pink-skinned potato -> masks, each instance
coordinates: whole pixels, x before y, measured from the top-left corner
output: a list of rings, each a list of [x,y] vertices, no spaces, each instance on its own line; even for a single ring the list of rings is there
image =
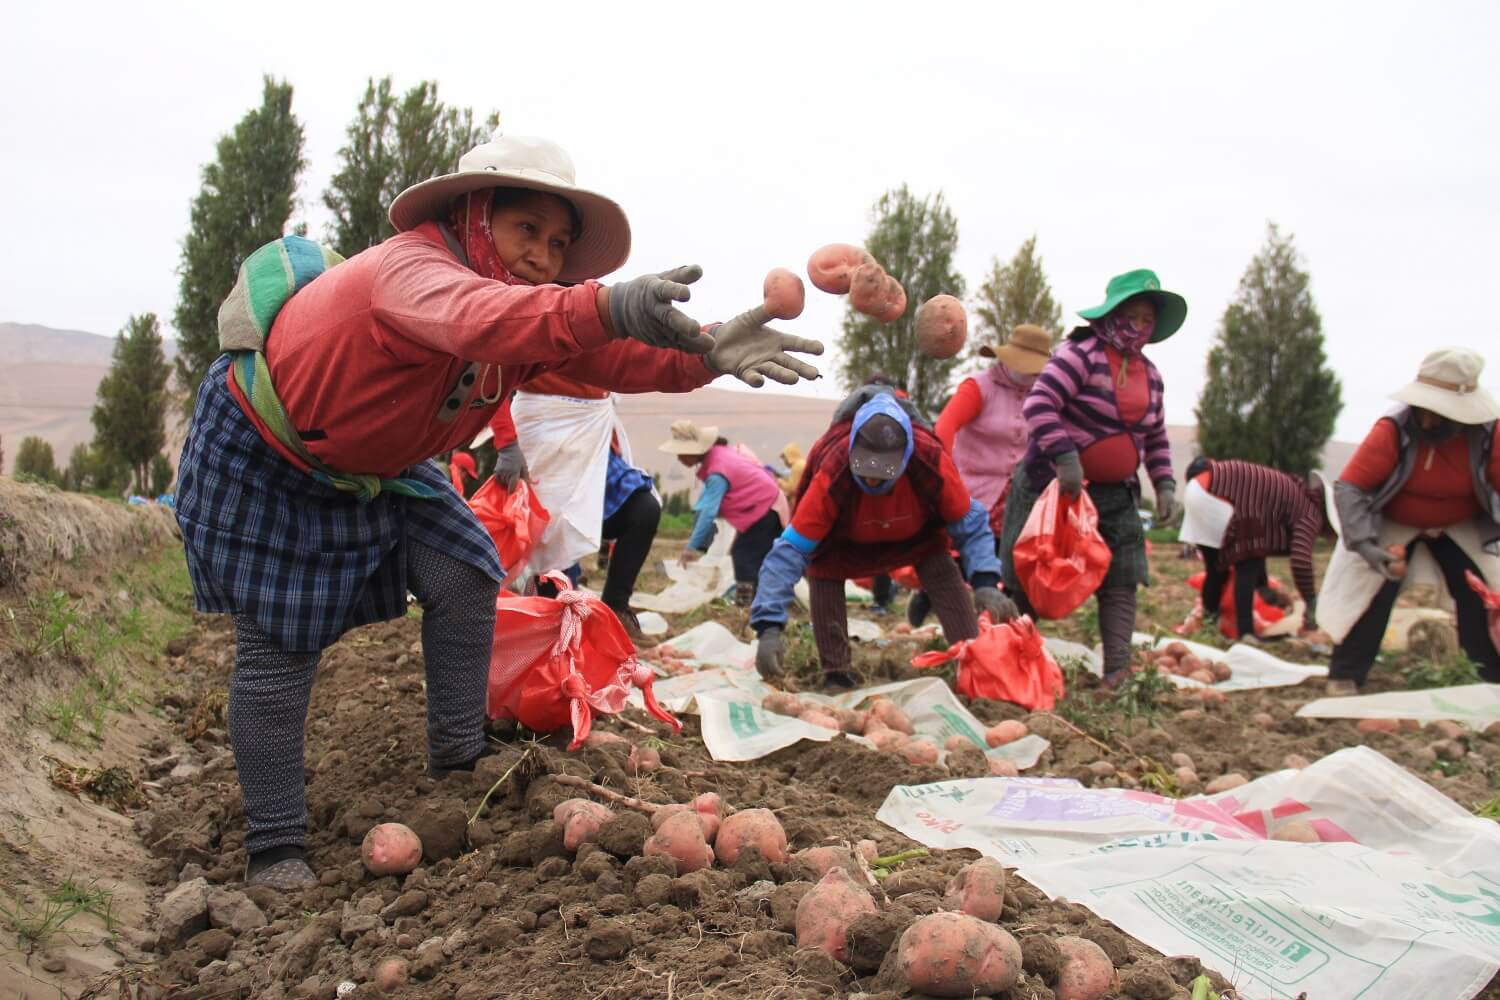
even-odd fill
[[[849,287],[849,303],[855,310],[875,318],[889,307],[889,291],[885,281],[888,276],[880,265],[872,261],[855,268]]]
[[[803,862],[820,878],[836,867],[849,872],[857,871],[858,867],[851,852],[847,848],[830,845],[825,845],[806,849],[797,853],[792,857]]]
[[[879,850],[877,842],[872,839],[860,839],[855,846],[855,853],[867,862],[874,862],[879,856]]]
[[[714,860],[714,850],[707,844],[699,816],[692,809],[685,809],[668,815],[644,845],[643,854],[648,857],[659,856],[671,859],[679,876],[703,869],[711,868]]]
[[[985,734],[985,740],[988,746],[993,748],[1008,744],[1025,737],[1029,731],[1025,724],[1017,720],[1005,720],[988,729]]]
[[[762,708],[770,712],[795,717],[800,715],[807,707],[794,693],[776,691],[769,694],[764,697],[761,704]]]
[[[876,699],[870,706],[870,715],[888,728],[910,735],[914,734],[914,727],[906,713],[893,701],[888,698],[881,697]]]
[[[594,728],[584,740],[584,747],[595,748],[612,744],[628,744],[627,740],[616,734]]]
[[[763,284],[764,308],[770,317],[782,320],[793,320],[802,313],[805,303],[805,290],[801,278],[786,268],[775,268],[768,273]]]
[[[423,849],[420,839],[413,830],[401,823],[382,823],[371,828],[364,837],[361,847],[361,856],[366,869],[372,874],[378,876],[407,874],[414,870],[421,861]]]
[[[944,743],[943,749],[948,752],[955,752],[975,745],[972,740],[965,736],[959,734],[955,734],[947,738]]]
[[[928,357],[943,359],[953,357],[961,351],[966,341],[967,333],[967,317],[961,302],[952,295],[940,294],[923,303],[916,315],[916,341],[918,350]]]
[[[908,299],[904,288],[897,279],[887,274],[884,283],[885,304],[873,315],[879,322],[886,323],[894,322],[900,318],[906,310]]]
[[[667,804],[659,807],[651,816],[652,830],[659,830],[668,817],[679,814],[687,814],[697,818],[706,842],[712,845],[722,820],[717,813],[698,810],[694,806],[685,804]]]
[[[929,739],[924,737],[909,740],[898,748],[897,752],[912,764],[938,764],[939,752],[937,745]]]
[[[943,901],[945,906],[985,921],[999,922],[1003,908],[1006,883],[1006,868],[992,858],[983,858],[966,866],[948,883]]]
[[[1005,777],[1019,777],[1020,769],[1016,762],[1006,758],[994,756],[988,756],[989,767],[992,776]]]
[[[897,964],[902,977],[913,992],[938,997],[969,997],[1005,992],[1017,983],[1022,967],[1022,953],[1019,945],[1009,933],[997,925],[961,913],[938,912],[920,918],[904,930],[898,944]]]
[[[393,993],[407,984],[409,976],[408,964],[405,959],[398,957],[392,957],[382,961],[374,968],[374,981],[377,988],[381,993]]]
[[[863,734],[867,724],[869,716],[869,712],[862,712],[846,708],[836,708],[831,711],[839,722],[842,731],[853,734]]]
[[[877,727],[867,727],[864,735],[874,746],[878,750],[884,752],[898,752],[911,738],[908,734],[890,728],[882,724]]]
[[[723,821],[715,841],[715,854],[722,864],[733,865],[745,848],[757,846],[763,858],[769,863],[784,863],[788,858],[787,839],[784,829],[774,813],[765,808],[755,808],[734,813]]]
[[[869,892],[856,883],[845,868],[831,868],[799,902],[794,916],[797,948],[817,948],[840,962],[848,960],[848,929],[860,916],[877,914],[877,907]]]
[[[1304,819],[1296,819],[1280,825],[1272,835],[1272,839],[1280,841],[1306,843],[1321,843],[1321,838],[1312,823]]]
[[[814,252],[808,261],[807,270],[809,279],[816,288],[827,293],[840,295],[849,293],[853,274],[862,264],[873,263],[873,259],[864,249],[847,244],[835,243],[825,246]]]
[[[637,775],[654,772],[662,766],[660,754],[656,749],[648,747],[633,747],[627,761],[627,769],[630,774]]]
[[[575,851],[585,843],[594,842],[603,823],[614,815],[608,807],[587,799],[577,798],[566,800],[554,807],[553,819],[564,828],[564,848],[570,852]]]
[[[798,716],[799,720],[812,725],[837,731],[841,729],[840,721],[831,711],[818,707],[816,708],[807,708]]]
[[[1099,1000],[1118,988],[1118,980],[1113,965],[1104,950],[1095,942],[1075,936],[1062,936],[1054,940],[1064,958],[1054,991],[1056,1000]]]

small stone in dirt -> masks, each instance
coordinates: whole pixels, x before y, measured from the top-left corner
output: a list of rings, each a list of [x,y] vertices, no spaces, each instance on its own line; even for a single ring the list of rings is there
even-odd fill
[[[43,971],[55,974],[65,971],[66,967],[66,962],[59,956],[52,954],[45,955],[40,963]]]
[[[1401,727],[1399,721],[1394,719],[1362,719],[1356,725],[1357,731],[1365,733],[1397,733]]]
[[[1116,773],[1116,769],[1112,762],[1104,760],[1098,760],[1088,764],[1088,770],[1094,777],[1106,777]]]
[[[1063,963],[1061,951],[1051,938],[1040,934],[1026,936],[1020,939],[1024,970],[1037,976],[1049,983],[1055,982]]]
[[[791,882],[780,886],[772,893],[770,898],[772,917],[776,929],[786,932],[793,932],[795,928],[795,914],[803,896],[814,887],[812,882]]]
[[[1176,752],[1171,755],[1170,760],[1174,768],[1187,768],[1196,771],[1196,765],[1192,757],[1186,753]]]
[[[645,841],[653,833],[650,822],[644,815],[634,812],[620,812],[600,825],[596,841],[600,848],[620,858],[630,858],[641,854]]]
[[[1158,964],[1133,970],[1122,977],[1121,990],[1123,996],[1139,1000],[1170,1000],[1177,994],[1177,984]]]
[[[1200,709],[1184,709],[1178,712],[1178,718],[1187,721],[1202,719],[1205,717],[1205,713]]]
[[[1289,753],[1282,759],[1282,767],[1289,769],[1303,769],[1309,766],[1309,761],[1301,755],[1293,753]]]
[[[621,958],[628,953],[634,944],[631,928],[623,922],[612,920],[600,920],[593,923],[586,934],[584,940],[585,953],[594,961],[612,961]]]
[[[588,881],[594,881],[606,874],[613,873],[617,867],[616,863],[609,854],[601,850],[595,850],[580,859],[575,859],[573,871]]]
[[[442,969],[445,963],[442,938],[431,938],[419,944],[415,957],[410,966],[411,974],[418,979],[430,979]]]
[[[1262,730],[1273,728],[1276,724],[1276,718],[1269,713],[1261,712],[1252,715],[1250,720],[1253,725]]]
[[[225,930],[219,929],[210,929],[193,936],[187,943],[188,947],[197,949],[210,958],[215,959],[222,959],[227,955],[234,942],[233,936]]]
[[[1173,980],[1180,986],[1188,987],[1199,976],[1203,974],[1203,967],[1200,959],[1195,956],[1170,956],[1162,960],[1161,966]]]
[[[848,963],[853,970],[861,975],[873,974],[879,969],[887,953],[903,931],[913,920],[915,915],[903,906],[897,904],[883,911],[859,916],[848,928],[846,938]]]
[[[1240,772],[1231,772],[1215,779],[1207,784],[1204,791],[1210,795],[1232,790],[1248,783],[1247,777]]]
[[[636,883],[648,875],[655,874],[662,874],[670,878],[676,875],[675,861],[664,856],[634,857],[626,862],[623,869],[627,882]]]
[[[793,969],[799,977],[836,989],[840,983],[849,973],[849,969],[819,948],[803,948],[793,954]]]
[[[538,893],[525,902],[525,906],[531,913],[539,915],[558,910],[563,903],[557,895],[550,893]]]
[[[760,913],[770,913],[770,899],[776,888],[776,884],[769,880],[762,880],[753,883],[735,894],[736,906],[742,916],[754,916]]]
[[[177,943],[206,928],[208,923],[208,882],[202,877],[182,883],[167,894],[158,907],[161,940],[170,943]]]
[[[792,935],[772,930],[759,930],[746,933],[740,942],[740,950],[747,956],[754,958],[767,958],[789,947],[792,943]]]
[[[565,858],[559,857],[549,857],[536,866],[535,870],[538,877],[544,880],[552,880],[562,878],[570,872],[571,866]]]
[[[486,881],[475,884],[467,893],[469,901],[481,909],[494,909],[501,905],[502,895],[499,886],[492,882]]]
[[[423,856],[429,862],[435,862],[442,859],[456,857],[463,851],[467,815],[461,806],[453,802],[443,802],[420,807],[406,824],[419,838],[423,848]]]
[[[428,894],[422,890],[408,890],[400,895],[391,903],[382,909],[379,915],[389,922],[401,917],[413,916],[421,912],[427,907],[429,900]]]
[[[209,925],[215,928],[229,927],[241,903],[250,903],[249,898],[242,892],[219,887],[215,887],[208,892],[206,901]]]
[[[1108,955],[1112,964],[1117,967],[1131,963],[1133,959],[1129,944],[1129,939],[1119,931],[1102,924],[1094,923],[1080,932],[1079,936],[1096,944]]]
[[[480,946],[490,951],[499,951],[509,947],[518,941],[524,931],[518,921],[505,917],[495,917],[485,921],[475,931],[471,939]]]

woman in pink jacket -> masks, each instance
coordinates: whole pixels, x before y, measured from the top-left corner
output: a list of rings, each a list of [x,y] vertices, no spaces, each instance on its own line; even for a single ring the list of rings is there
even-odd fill
[[[696,266],[606,286],[595,280],[624,264],[630,248],[630,225],[617,203],[577,186],[568,154],[548,140],[498,135],[461,158],[458,171],[408,187],[389,209],[397,235],[343,262],[302,237],[286,237],[252,254],[220,313],[221,355],[202,382],[180,465],[177,511],[198,610],[233,614],[237,645],[227,716],[246,817],[246,881],[290,890],[318,883],[305,857],[303,725],[320,653],[353,626],[405,616],[409,591],[423,606],[422,642],[427,681],[427,755],[430,774],[471,769],[487,749],[482,724],[500,568],[492,541],[432,458],[469,442],[517,386],[550,370],[611,389],[688,391],[728,372],[751,384],[816,377],[816,370],[784,353],[822,348],[763,326],[750,311],[707,333],[673,303],[687,300]]]
[[[992,529],[998,537],[1004,499],[1011,476],[1027,450],[1028,428],[1022,408],[1027,394],[1051,356],[1052,337],[1038,325],[1022,324],[1014,328],[1007,341],[999,347],[981,346],[979,355],[996,359],[988,369],[963,380],[937,420],[934,431],[951,454],[973,499],[990,513]],[[907,620],[916,628],[922,624],[931,608],[925,594],[917,591],[907,605]]]
[[[719,436],[717,427],[698,428],[691,420],[681,419],[671,425],[671,437],[659,450],[676,456],[683,465],[697,468],[697,477],[705,486],[696,506],[695,528],[682,554],[684,563],[705,552],[713,539],[715,518],[723,517],[737,532],[730,549],[736,583],[736,605],[748,609],[754,597],[756,584],[763,561],[790,518],[789,504],[771,471]]]

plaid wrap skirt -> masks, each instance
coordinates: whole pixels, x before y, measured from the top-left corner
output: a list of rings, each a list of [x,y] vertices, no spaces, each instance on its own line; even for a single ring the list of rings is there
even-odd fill
[[[1133,484],[1090,484],[1085,488],[1097,509],[1099,531],[1112,552],[1111,565],[1099,588],[1126,587],[1149,584],[1149,564],[1145,549],[1145,534],[1138,512],[1139,488]],[[999,543],[1005,586],[1013,592],[1019,592],[1019,583],[1014,571],[1010,554],[1041,492],[1032,485],[1024,463],[1017,466],[1010,483]]]
[[[228,355],[215,360],[198,392],[194,416],[181,457],[176,509],[198,611],[247,615],[289,652],[324,650],[352,627],[401,617],[407,613],[407,542],[415,541],[438,549],[499,581],[503,574],[492,539],[437,465],[429,460],[403,472],[440,492],[436,498],[420,499],[383,492],[365,505],[291,465],[262,439],[227,387]]]

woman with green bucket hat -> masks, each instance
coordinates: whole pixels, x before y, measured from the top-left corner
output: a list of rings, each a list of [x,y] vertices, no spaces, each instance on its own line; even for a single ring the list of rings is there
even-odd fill
[[[1137,512],[1140,492],[1138,470],[1143,462],[1155,490],[1158,521],[1168,520],[1175,510],[1175,485],[1164,418],[1162,378],[1141,350],[1178,332],[1188,309],[1182,296],[1163,290],[1154,271],[1139,268],[1110,279],[1104,303],[1078,313],[1090,323],[1074,329],[1037,378],[1023,406],[1029,437],[1027,452],[1013,476],[1003,522],[1001,545],[1005,587],[1027,613],[1031,608],[1008,557],[1039,495],[1055,477],[1062,492],[1075,496],[1086,488],[1099,513],[1099,528],[1112,553],[1111,567],[1096,592],[1107,682],[1113,683],[1126,676],[1135,621],[1137,587],[1149,583],[1144,534]]]

